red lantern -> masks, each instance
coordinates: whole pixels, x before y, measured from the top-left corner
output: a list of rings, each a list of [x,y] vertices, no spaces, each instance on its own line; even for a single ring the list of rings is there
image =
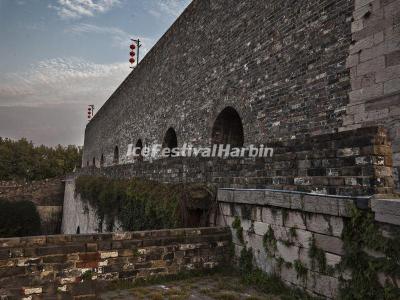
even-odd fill
[[[132,65],[135,61],[135,59],[134,58],[130,58],[129,61]]]
[[[130,54],[130,56],[134,57],[135,56],[135,52],[133,51],[131,51]]]
[[[134,50],[135,48],[136,50],[136,46],[133,44],[131,44],[130,47],[130,49]]]

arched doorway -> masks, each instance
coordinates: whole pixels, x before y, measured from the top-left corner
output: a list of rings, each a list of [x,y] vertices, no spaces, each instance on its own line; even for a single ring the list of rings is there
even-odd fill
[[[96,167],[96,159],[94,156],[92,162],[93,167]]]
[[[162,148],[167,148],[171,150],[171,149],[176,148],[178,147],[177,136],[175,131],[172,127],[168,129],[164,137]],[[172,156],[171,152],[169,156]]]
[[[138,140],[135,146],[136,149],[135,152],[136,155],[140,155],[143,148],[143,144],[141,139],[138,139]]]
[[[143,158],[142,154],[141,154],[143,147],[143,143],[141,139],[138,139],[138,140],[135,146],[136,150],[135,148],[135,156],[138,160],[142,160]]]
[[[103,167],[105,162],[104,159],[104,154],[101,155],[100,163],[100,167]]]
[[[115,146],[114,151],[113,162],[114,164],[118,164],[119,162],[119,150],[118,146]]]
[[[231,107],[227,107],[222,110],[215,120],[212,130],[212,136],[211,140],[212,144],[229,144],[233,147],[242,147],[244,143],[244,137],[242,121],[239,115],[235,109]]]

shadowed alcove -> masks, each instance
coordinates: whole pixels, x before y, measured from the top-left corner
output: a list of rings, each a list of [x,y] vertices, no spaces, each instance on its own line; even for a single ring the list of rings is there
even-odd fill
[[[143,143],[141,139],[138,139],[138,140],[135,146],[136,150],[135,148],[135,153],[136,157],[138,160],[142,160],[143,158],[142,154],[141,154],[143,147]]]
[[[177,136],[175,131],[172,127],[168,129],[164,137],[162,148],[167,148],[171,149],[176,148],[178,147]]]
[[[216,119],[213,126],[212,131],[212,136],[211,140],[212,144],[222,144],[226,145],[229,144],[233,147],[242,147],[244,142],[244,138],[242,121],[239,115],[235,109],[231,107],[227,107],[222,110]]]
[[[118,146],[115,146],[114,151],[113,163],[116,164],[118,164],[119,160],[119,150]]]

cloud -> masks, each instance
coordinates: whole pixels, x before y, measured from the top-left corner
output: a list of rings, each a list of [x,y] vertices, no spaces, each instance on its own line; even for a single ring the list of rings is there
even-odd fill
[[[75,24],[65,30],[67,32],[77,34],[91,33],[104,34],[120,35],[124,36],[128,36],[128,34],[124,31],[118,28],[114,27],[107,27],[99,26],[91,24],[83,23],[79,23],[81,24]]]
[[[128,54],[130,41],[131,37],[139,38],[144,46],[141,49],[142,57],[146,54],[155,43],[155,39],[148,37],[143,36],[139,36],[135,34],[131,34],[121,29],[116,27],[112,27],[100,26],[92,24],[84,23],[79,23],[68,27],[64,32],[77,35],[92,34],[100,34],[109,36],[112,41],[111,45],[116,48],[125,49]]]
[[[0,74],[0,136],[15,138],[25,137],[37,143],[42,143],[50,145],[61,144],[82,144],[84,131],[86,123],[86,109],[88,104],[95,104],[96,112],[127,76],[131,70],[128,63],[97,64],[76,58],[57,58],[41,61],[31,66],[27,71],[4,74]]]
[[[40,106],[48,104],[63,103],[85,103],[90,104],[95,100],[96,104],[103,103],[130,72],[128,63],[98,64],[93,63],[77,58],[57,58],[41,61],[31,66],[28,71],[2,74],[0,76],[0,106]]]
[[[148,12],[152,15],[156,17],[161,17],[166,15],[169,17],[175,17],[179,16],[188,5],[190,2],[190,0],[158,0],[156,1],[150,2],[150,6],[148,8]]]
[[[49,8],[56,10],[58,15],[63,19],[78,19],[84,17],[92,17],[96,14],[106,12],[115,6],[120,4],[120,0],[58,0],[58,3],[55,5],[50,4]]]

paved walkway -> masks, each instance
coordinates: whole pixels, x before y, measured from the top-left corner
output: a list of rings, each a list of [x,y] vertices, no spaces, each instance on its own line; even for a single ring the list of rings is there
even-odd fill
[[[161,285],[155,285],[143,287],[137,287],[133,289],[125,290],[117,290],[108,292],[101,295],[101,299],[134,299],[167,300],[184,300],[188,299],[193,300],[239,300],[243,299],[252,300],[280,300],[280,297],[273,296],[260,293],[250,287],[246,286],[241,283],[239,278],[235,277],[213,275],[208,277],[192,278],[186,280],[171,282]]]

